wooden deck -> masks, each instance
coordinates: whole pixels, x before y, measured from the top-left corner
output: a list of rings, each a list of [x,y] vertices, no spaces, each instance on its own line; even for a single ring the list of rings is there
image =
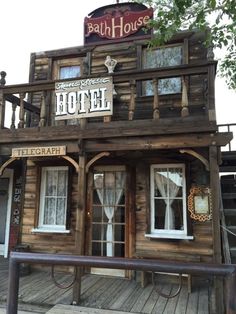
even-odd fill
[[[180,294],[176,297],[169,299],[164,298],[158,294],[153,286],[149,284],[143,289],[138,281],[111,277],[104,277],[88,274],[83,277],[82,284],[82,294],[81,301],[79,305],[83,307],[89,307],[95,309],[102,309],[109,310],[112,314],[112,310],[116,311],[136,313],[179,314],[209,314],[209,308],[210,290],[209,282],[205,280],[193,286],[192,294],[188,294],[187,285],[183,285]],[[46,271],[35,271],[28,275],[20,278],[19,302],[19,308],[26,310],[34,310],[38,312],[45,313],[55,305],[59,304],[66,305],[70,305],[72,301],[72,288],[65,289],[61,289],[55,286],[51,278],[50,270]],[[0,304],[5,305],[7,296],[8,268],[8,262],[0,257]],[[162,290],[166,293],[176,291],[178,284],[171,283],[167,284],[161,284]],[[71,276],[63,273],[57,273],[56,275],[62,284],[71,281]],[[65,309],[59,312],[57,307],[55,313],[66,313]],[[76,308],[74,305],[73,313]],[[52,310],[48,313],[54,313]],[[78,313],[84,313],[79,310]]]

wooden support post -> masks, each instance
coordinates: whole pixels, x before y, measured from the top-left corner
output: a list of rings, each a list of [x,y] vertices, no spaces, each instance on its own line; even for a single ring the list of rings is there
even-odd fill
[[[189,116],[188,100],[188,96],[187,87],[186,78],[184,77],[182,77],[182,99],[181,106],[182,104],[181,116],[184,117]]]
[[[210,146],[209,149],[210,174],[210,186],[212,197],[212,217],[213,239],[213,258],[215,263],[222,263],[221,245],[220,224],[220,188],[219,175],[218,154],[218,150],[217,146]],[[219,314],[224,313],[223,304],[224,304],[223,299],[223,282],[219,277],[215,277],[214,279],[215,301],[213,305],[214,309],[213,308],[213,312]]]
[[[216,121],[215,101],[215,88],[214,84],[215,78],[215,74],[216,70],[215,69],[215,65],[209,65],[208,70],[208,83],[207,104],[209,121]]]
[[[76,214],[75,237],[75,248],[76,254],[80,255],[84,255],[85,247],[85,223],[86,201],[86,162],[87,158],[85,153],[83,151],[83,143],[80,142],[79,162],[78,185],[78,198]],[[83,269],[79,266],[77,269],[77,277],[73,287],[73,303],[78,305],[81,295],[81,282],[83,273]],[[86,123],[86,119],[80,119],[81,129],[85,129]]]
[[[157,79],[153,79],[153,89],[154,93],[153,106],[153,119],[155,120],[160,118],[159,104],[158,87],[158,81]]]
[[[40,117],[39,127],[40,125],[40,127],[44,127],[45,126],[46,118],[46,92],[43,92],[41,99]]]
[[[135,81],[133,80],[131,81],[130,82],[130,86],[131,94],[130,99],[129,110],[129,114],[128,118],[129,120],[133,120],[134,113],[135,107],[135,86],[136,88]]]
[[[20,93],[20,106],[19,119],[18,128],[23,128],[24,126],[24,103],[25,93]]]

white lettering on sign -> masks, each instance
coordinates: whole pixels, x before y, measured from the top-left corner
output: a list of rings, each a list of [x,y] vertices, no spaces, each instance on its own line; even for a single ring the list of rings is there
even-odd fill
[[[56,83],[55,89],[56,99],[56,107],[55,120],[61,120],[88,117],[112,115],[113,107],[113,89],[112,78],[102,78],[88,79],[78,80],[70,82],[62,82]]]

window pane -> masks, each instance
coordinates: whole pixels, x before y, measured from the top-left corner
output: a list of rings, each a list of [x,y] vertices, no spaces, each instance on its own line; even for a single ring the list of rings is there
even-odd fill
[[[104,236],[103,233],[104,235],[104,230],[103,232],[104,228],[103,225],[99,224],[93,224],[92,229],[92,239],[95,240],[103,240]]]
[[[146,68],[155,68],[173,66],[182,64],[182,47],[180,46],[177,46],[173,47],[168,47],[156,49],[155,50],[147,49],[144,50],[143,59],[143,67]]]
[[[93,222],[102,222],[102,214],[103,208],[98,206],[94,206],[93,208],[93,212],[92,217]]]
[[[153,187],[153,195],[154,199],[152,200],[154,213],[153,216],[154,218],[153,225],[154,231],[155,229],[176,230],[183,230],[183,214],[184,210],[183,203],[183,186],[184,182],[183,173],[183,167],[167,167],[159,168],[157,167],[153,169],[153,180],[154,178]]]
[[[60,67],[60,73],[59,75],[60,79],[64,79],[71,78],[79,77],[80,75],[80,66],[78,65],[74,66],[68,66]]]
[[[57,195],[60,196],[66,196],[67,192],[67,171],[63,170],[64,171],[58,171],[58,190]]]
[[[158,93],[159,95],[163,95],[172,94],[181,93],[182,84],[181,83],[181,78],[177,77],[173,77],[175,78],[164,79],[160,79],[158,82]],[[151,96],[154,94],[152,81],[145,81],[143,82],[142,83],[142,94],[146,96]]]
[[[44,219],[43,223],[47,225],[51,225],[55,223],[55,212],[56,200],[53,198],[45,198],[45,201],[44,206],[45,204],[44,211]]]
[[[175,229],[178,230],[183,230],[183,203],[182,199],[175,199],[172,204],[171,206],[174,212],[175,220]]]
[[[56,220],[56,225],[64,225],[65,223],[65,213],[66,203],[66,199],[64,198],[59,198],[57,199],[57,203]]]
[[[125,256],[124,251],[124,244],[120,243],[116,243],[115,246],[115,256],[118,257],[123,257]]]
[[[115,210],[114,218],[114,222],[117,223],[124,223],[125,221],[125,208],[123,207],[117,207]]]
[[[46,196],[54,196],[56,195],[57,187],[57,171],[53,171],[47,170],[46,173]]]
[[[176,46],[174,47],[170,47],[155,49],[156,50],[145,49],[143,53],[143,68],[157,68],[164,67],[182,65],[182,46]],[[177,77],[173,77],[175,78],[161,79],[158,82],[158,94],[160,95],[180,93],[181,91],[181,78]],[[153,89],[152,81],[146,81],[142,83],[143,95],[150,96],[154,94]]]
[[[115,232],[115,241],[117,241],[124,242],[125,226],[123,225],[116,225],[114,226]]]
[[[110,172],[106,172],[105,175],[105,187],[109,189],[114,189],[115,187],[115,173]]]
[[[155,208],[154,223],[154,228],[157,229],[164,229],[165,216],[166,208],[166,202],[167,200],[160,199],[156,199],[154,203]]]

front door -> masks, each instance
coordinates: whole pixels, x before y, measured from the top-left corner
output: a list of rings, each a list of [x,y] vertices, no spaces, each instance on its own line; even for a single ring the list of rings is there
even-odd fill
[[[126,176],[125,167],[118,166],[103,167],[95,168],[93,174],[92,193],[91,224],[92,233],[91,242],[91,252],[93,256],[124,257],[125,257],[125,246],[127,241],[126,228]],[[101,269],[92,268],[91,273],[121,276],[125,276],[125,270]]]
[[[9,240],[10,222],[11,206],[12,188],[12,171],[7,169],[6,169],[3,174],[0,178],[0,255],[4,255],[4,257],[7,257],[8,253],[8,244]]]

